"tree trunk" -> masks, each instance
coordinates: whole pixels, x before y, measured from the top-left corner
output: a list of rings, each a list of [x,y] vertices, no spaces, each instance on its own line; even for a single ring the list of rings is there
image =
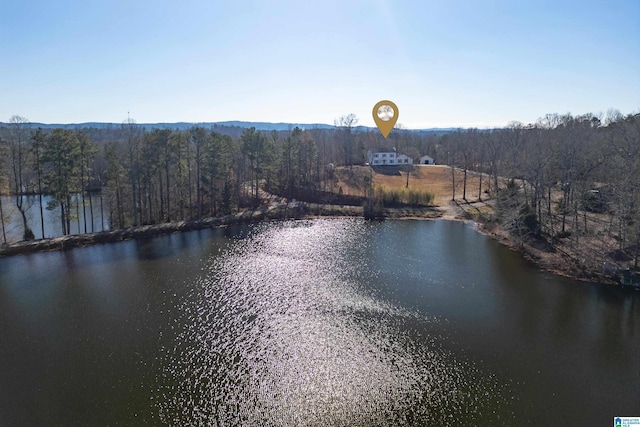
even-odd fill
[[[30,231],[29,226],[28,228],[28,223],[25,210],[22,207],[22,202],[18,212],[20,212],[23,222],[24,232],[23,239],[28,240],[27,235],[28,237],[28,231]],[[18,196],[21,197],[23,196]]]
[[[170,167],[168,157],[169,153],[167,151],[166,154],[165,165],[166,187],[166,202],[167,212],[166,221],[169,222],[171,221],[170,198],[170,173],[169,175]]]
[[[117,214],[118,228],[120,229],[124,228],[122,218],[122,210],[120,192],[119,178],[116,175],[115,181],[116,179],[116,189],[115,187],[116,195],[116,206]],[[103,225],[103,231],[104,229],[104,223]],[[113,219],[112,217],[112,221],[113,223]],[[111,207],[111,202],[110,205]]]
[[[452,181],[452,201],[455,201],[455,169],[453,165],[451,165]]]
[[[42,196],[43,191],[42,190],[42,181],[39,170],[38,171],[37,177],[38,185],[39,207],[40,214],[41,218],[41,238],[43,239],[45,238],[44,221],[43,209]]]
[[[549,217],[549,221],[550,235],[554,237],[554,217],[552,211],[552,188],[551,184],[548,188],[548,189],[547,212]]]
[[[83,157],[81,160],[81,180],[80,184],[81,188],[80,187],[82,198],[83,214],[84,228],[84,232],[86,235],[87,231],[87,224],[85,204],[85,191],[84,178],[85,174],[84,167],[84,163],[85,159]],[[77,231],[80,232],[80,229]]]
[[[210,192],[209,190],[210,196],[210,211],[212,216],[215,216],[215,205],[214,186],[214,181],[213,176],[210,181]]]
[[[103,231],[105,230],[104,223],[104,215],[103,204],[102,187],[100,190],[100,201],[101,219],[101,230]]]
[[[191,157],[191,152],[190,143],[187,139],[187,181],[189,206],[188,210],[189,220],[193,220],[193,202],[192,195],[193,191],[192,184],[192,180]]]
[[[77,193],[75,197],[76,201],[76,207],[77,225],[77,234],[80,234],[81,232],[80,222],[79,201],[79,197]]]
[[[137,203],[136,190],[136,181],[135,176],[131,170],[131,175],[132,175],[131,179],[132,193],[132,206],[133,220],[133,224],[134,226],[138,225],[137,209],[136,207]],[[131,158],[131,162],[133,162],[133,158]],[[132,164],[131,168],[135,167]]]
[[[117,205],[119,229],[123,229],[124,227],[124,215],[121,197],[120,185],[120,181],[116,175],[116,203]]]
[[[151,178],[149,175],[148,179],[148,183],[149,182],[147,195],[148,211],[148,222],[149,224],[153,224],[155,222],[153,216],[153,193],[154,195],[153,186],[149,183],[151,182]]]
[[[92,196],[93,195],[89,194],[89,203],[91,222],[91,231],[93,234],[94,230],[94,216],[92,200]]]
[[[70,234],[70,228],[71,220],[70,216],[71,208],[71,197],[69,193],[67,191],[66,202],[66,234]]]
[[[16,206],[20,212],[23,223],[23,240],[31,240],[32,231],[29,227],[22,199],[23,198],[22,194],[16,194]]]
[[[162,184],[162,172],[158,171],[158,182],[160,193],[160,220],[161,222],[164,218],[164,188]]]
[[[200,168],[201,164],[200,153],[200,145],[199,142],[196,146],[196,195],[197,213],[198,219],[202,219],[202,207],[201,186],[201,172]]]
[[[636,233],[635,252],[634,269],[638,270],[638,266],[640,251],[640,231],[638,227],[638,222],[636,222]]]
[[[255,173],[256,179],[256,184],[255,191],[256,191],[255,195],[255,199],[258,200],[258,170],[260,167],[260,154],[256,154],[256,169]]]
[[[4,244],[8,243],[7,242],[6,237],[5,225],[4,220],[4,215],[2,205],[2,197],[0,194],[0,224],[2,228],[3,240]]]
[[[465,163],[463,182],[463,200],[467,201],[466,196],[467,178],[467,168]]]
[[[61,222],[62,234],[65,235],[67,234],[66,229],[65,210],[64,204],[62,201],[60,204],[61,212],[60,219],[61,217]]]

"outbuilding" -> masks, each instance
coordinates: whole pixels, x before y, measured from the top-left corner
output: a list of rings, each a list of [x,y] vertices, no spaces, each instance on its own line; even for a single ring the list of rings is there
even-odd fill
[[[436,164],[435,163],[433,158],[427,155],[426,155],[419,157],[419,164],[430,165]]]

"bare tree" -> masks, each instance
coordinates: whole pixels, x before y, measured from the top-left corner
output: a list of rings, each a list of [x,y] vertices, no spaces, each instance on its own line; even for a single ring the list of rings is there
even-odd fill
[[[31,240],[35,237],[28,224],[26,213],[28,207],[24,203],[24,195],[26,191],[26,183],[24,179],[24,173],[27,165],[29,133],[28,126],[29,120],[20,116],[15,115],[11,117],[9,127],[9,136],[8,140],[13,181],[13,191],[15,198],[15,204],[22,217],[23,223],[23,240]]]
[[[460,148],[460,152],[462,157],[463,175],[463,200],[467,202],[467,177],[470,163],[473,158],[473,154],[477,148],[477,142],[479,138],[477,129],[469,129],[462,137]]]
[[[191,141],[195,146],[195,173],[196,195],[196,202],[197,218],[201,219],[203,214],[202,211],[202,161],[204,149],[208,136],[204,128],[200,127],[196,127],[191,130]]]
[[[452,201],[455,201],[456,192],[456,183],[455,170],[457,159],[459,144],[459,133],[455,133],[457,134],[446,135],[441,139],[445,142],[447,151],[447,161],[450,166],[451,170],[452,186]]]
[[[3,241],[4,245],[7,243],[5,226],[5,218],[2,203],[2,190],[4,186],[4,161],[6,154],[6,144],[4,140],[0,136],[0,225],[2,229]]]
[[[83,211],[84,233],[88,232],[87,227],[86,204],[85,194],[87,193],[87,187],[89,183],[89,175],[91,172],[91,164],[97,152],[97,148],[88,135],[85,132],[79,131],[76,134],[79,142],[80,168],[80,179],[79,181]],[[91,231],[94,231],[93,221],[94,222],[91,196],[89,193],[89,197],[91,224]],[[79,228],[77,232],[81,232]]]
[[[484,172],[485,162],[485,148],[484,146],[487,140],[486,134],[482,134],[478,139],[477,143],[475,147],[475,160],[477,165],[477,169],[479,173],[478,199],[478,201],[482,201],[482,188]]]
[[[500,135],[501,135],[499,131],[495,131],[488,135],[485,146],[486,148],[486,153],[489,163],[489,169],[492,179],[489,180],[489,190],[491,195],[495,197],[499,190],[499,176],[501,172],[501,166],[503,163],[503,154],[504,152],[501,146]]]
[[[358,119],[355,114],[351,113],[350,114],[344,115],[334,120],[334,125],[338,128],[340,137],[342,139],[344,158],[344,166],[353,166],[353,157],[354,145],[352,128],[358,124]]]
[[[616,208],[614,211],[619,247],[624,253],[631,239],[633,243],[631,247],[633,251],[634,268],[638,268],[640,251],[638,247],[640,246],[640,192],[638,188],[640,184],[640,114],[625,117],[615,116],[616,121],[610,122],[607,130],[608,144],[610,151],[607,161],[611,184],[613,185]]]
[[[45,237],[43,202],[42,200],[43,192],[43,167],[42,154],[46,144],[46,136],[41,128],[38,128],[32,135],[31,151],[33,158],[33,167],[36,173],[37,185],[38,189],[39,207],[41,221],[41,235],[44,240]]]
[[[131,187],[131,193],[133,221],[133,225],[136,226],[140,223],[141,216],[140,211],[142,203],[142,195],[140,190],[141,184],[140,157],[140,135],[139,130],[134,119],[129,116],[123,124],[122,128],[126,134],[127,147],[129,156],[128,170]]]

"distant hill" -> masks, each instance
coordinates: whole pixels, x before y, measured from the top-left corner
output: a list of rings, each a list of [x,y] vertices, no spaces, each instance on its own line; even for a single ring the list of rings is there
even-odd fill
[[[311,124],[289,123],[280,123],[258,122],[236,121],[224,121],[222,122],[217,122],[206,124],[207,125],[230,126],[234,126],[244,128],[249,128],[254,127],[258,130],[267,131],[273,131],[271,130],[281,131],[290,130],[296,127],[303,129],[334,129],[336,126],[325,124]]]
[[[335,125],[321,124],[281,123],[259,122],[237,121],[222,121],[220,122],[186,122],[164,123],[135,123],[139,126],[149,129],[161,129],[188,130],[195,126],[202,127],[208,129],[214,129],[218,127],[255,128],[261,131],[287,131],[298,127],[305,130],[316,129],[323,129],[330,130],[335,129]],[[83,123],[61,124],[52,124],[32,122],[27,125],[33,128],[53,129],[55,128],[72,129],[84,129],[88,128],[103,129],[116,128],[121,126],[121,123],[88,122]],[[455,131],[461,128],[428,128],[426,129],[409,129],[408,132],[433,133],[446,133]],[[356,132],[367,132],[377,129],[373,127],[357,126],[352,129]],[[8,123],[0,122],[0,127],[6,127]]]

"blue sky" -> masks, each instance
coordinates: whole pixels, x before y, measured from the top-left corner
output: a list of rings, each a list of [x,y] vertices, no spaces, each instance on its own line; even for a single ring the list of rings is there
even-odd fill
[[[193,1],[72,1],[0,0],[0,121],[7,121],[14,113],[44,123],[121,122],[130,114],[138,122],[194,122],[235,120],[331,124],[339,116],[354,112],[362,125],[374,126],[371,111],[376,102],[387,98],[399,105],[399,123],[409,128],[461,126],[474,127],[503,126],[513,120],[529,123],[548,113],[599,113],[614,107],[625,114],[640,111],[640,0],[576,1],[455,0],[394,1]]]

